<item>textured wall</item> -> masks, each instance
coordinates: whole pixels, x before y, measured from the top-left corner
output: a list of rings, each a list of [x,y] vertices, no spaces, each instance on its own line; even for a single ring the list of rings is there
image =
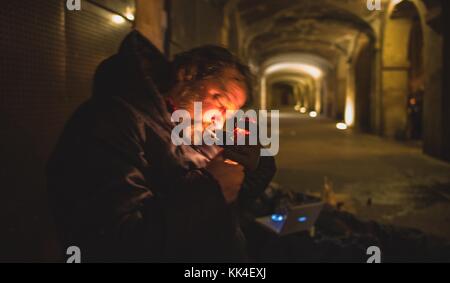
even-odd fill
[[[47,205],[44,172],[45,163],[65,122],[76,107],[90,96],[92,74],[99,62],[115,52],[121,40],[131,28],[130,23],[115,24],[111,21],[112,13],[83,1],[82,11],[67,12],[63,1],[57,0],[38,1],[22,0],[20,1],[6,1],[0,10],[0,40],[1,44],[0,61],[0,156],[2,164],[0,171],[0,204],[2,208],[0,243],[0,260],[54,260],[58,254],[58,247]]]
[[[168,22],[167,19],[167,14],[165,10],[165,0],[136,0],[136,7],[137,8],[136,15],[136,23],[135,21],[136,29],[138,30],[154,43],[160,50],[164,50],[164,37]]]
[[[372,99],[372,88],[373,80],[372,82],[373,64],[373,54],[372,46],[368,44],[363,46],[356,58],[355,63],[355,94],[356,92],[355,101],[355,124],[357,128],[365,132],[369,132],[373,130],[372,126],[373,124],[371,109],[371,104],[374,103]]]
[[[223,6],[212,1],[204,0],[187,1],[183,0],[171,0],[171,15],[170,20],[172,32],[171,33],[171,55],[204,44],[221,44],[222,40],[222,35],[221,33],[224,22],[223,15],[224,13]]]
[[[444,102],[449,93],[443,91],[443,39],[442,35],[437,33],[427,25],[424,27],[424,58],[425,82],[424,107],[424,134],[423,138],[424,144],[424,151],[428,154],[438,158],[445,159],[445,151],[450,149],[450,143],[445,143],[444,135],[449,130],[450,126],[443,118],[449,110],[448,105]],[[447,48],[445,52],[450,52]]]

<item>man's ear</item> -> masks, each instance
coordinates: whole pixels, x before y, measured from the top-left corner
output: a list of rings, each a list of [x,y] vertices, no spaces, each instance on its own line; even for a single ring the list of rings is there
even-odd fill
[[[180,68],[182,69],[178,70],[177,75],[176,74],[177,81],[181,82],[185,81],[186,74],[186,70],[184,68]]]
[[[177,81],[182,82],[189,81],[193,80],[196,75],[197,69],[194,67],[190,67],[188,68],[182,68],[179,70],[178,71],[176,77],[177,77]]]

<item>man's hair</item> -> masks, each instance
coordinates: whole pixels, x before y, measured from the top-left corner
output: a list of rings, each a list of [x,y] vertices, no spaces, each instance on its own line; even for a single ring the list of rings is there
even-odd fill
[[[249,67],[241,62],[238,57],[225,48],[214,45],[204,45],[176,55],[175,56],[172,63],[172,67],[174,83],[178,83],[180,80],[186,82],[196,82],[212,76],[218,75],[226,68],[234,68],[243,76],[247,90],[247,104],[251,101],[252,94],[253,80]]]

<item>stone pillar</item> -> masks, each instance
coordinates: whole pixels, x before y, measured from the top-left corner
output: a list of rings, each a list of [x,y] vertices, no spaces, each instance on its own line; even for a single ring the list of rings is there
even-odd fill
[[[321,113],[322,111],[322,83],[323,83],[321,78],[315,80],[315,111],[316,109],[317,113]]]
[[[162,51],[164,51],[164,37],[167,26],[167,16],[165,10],[165,0],[136,0],[136,13],[135,28],[139,31],[145,36],[158,48]]]
[[[346,61],[344,56],[341,56],[338,62],[336,74],[336,81],[335,85],[336,87],[335,92],[336,92],[334,105],[335,111],[335,118],[342,121],[345,115],[346,95],[348,79],[347,76],[348,69],[348,65]]]
[[[408,54],[407,49],[411,27],[411,20],[400,18],[398,19],[390,19],[386,26],[383,50],[382,71],[382,78],[383,84],[382,88],[383,98],[382,104],[383,126],[383,135],[389,137],[404,138],[407,124],[407,97],[409,89],[409,69],[410,65],[408,59]]]

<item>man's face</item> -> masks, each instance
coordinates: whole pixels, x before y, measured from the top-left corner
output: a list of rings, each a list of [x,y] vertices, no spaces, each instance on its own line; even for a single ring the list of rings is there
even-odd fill
[[[231,68],[226,68],[218,74],[204,79],[195,83],[195,86],[188,91],[196,91],[200,97],[204,97],[202,101],[193,101],[186,106],[186,110],[190,113],[191,117],[194,117],[194,102],[202,102],[203,122],[203,128],[209,127],[212,123],[217,128],[222,128],[226,119],[231,117],[226,116],[227,111],[239,110],[245,104],[247,97],[247,90],[244,78],[237,69],[229,67]]]

